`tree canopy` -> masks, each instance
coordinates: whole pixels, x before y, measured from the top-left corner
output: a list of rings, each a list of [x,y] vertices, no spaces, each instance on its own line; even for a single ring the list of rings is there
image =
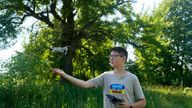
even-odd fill
[[[191,57],[192,59],[191,52],[191,25],[191,8],[190,10],[191,4],[191,0],[168,0],[170,1],[165,1],[161,3],[160,7],[156,9],[152,15],[142,15],[142,19],[145,24],[142,29],[140,37],[140,43],[144,48],[143,52],[137,51],[136,52],[138,59],[135,61],[141,73],[145,73],[145,79],[149,81],[154,83],[158,83],[168,85],[186,85],[191,86],[191,81],[185,79],[191,79]]]
[[[73,70],[72,61],[75,55],[77,49],[82,49],[83,47],[85,51],[91,52],[92,51],[84,46],[83,41],[84,40],[101,42],[105,42],[103,40],[107,39],[113,40],[114,34],[114,29],[113,25],[118,22],[114,20],[112,22],[101,19],[107,16],[115,14],[115,11],[122,10],[121,7],[126,7],[123,9],[129,10],[131,1],[125,0],[116,0],[112,1],[108,0],[77,0],[16,0],[18,1],[12,0],[1,0],[0,3],[1,13],[0,15],[2,20],[0,24],[1,26],[0,33],[1,31],[1,42],[6,43],[6,44],[1,44],[2,47],[16,37],[19,27],[27,17],[33,17],[44,23],[48,27],[52,30],[54,35],[52,41],[54,41],[52,44],[53,47],[58,47],[56,46],[63,47],[70,46],[67,54],[60,58],[60,64],[63,65],[59,67],[63,69],[68,73],[72,73]]]
[[[131,5],[134,1],[122,0],[64,0],[32,0],[28,1],[22,0],[17,1],[11,0],[0,0],[0,6],[1,10],[0,17],[1,20],[0,25],[0,41],[2,42],[1,47],[6,47],[7,43],[16,38],[20,28],[20,24],[24,23],[24,22],[27,17],[33,17],[39,20],[38,27],[39,27],[39,31],[31,33],[29,44],[25,44],[24,51],[12,58],[12,62],[8,65],[7,65],[11,72],[15,73],[17,72],[22,73],[30,69],[28,72],[31,73],[35,71],[37,75],[35,79],[39,79],[39,75],[45,74],[49,66],[59,67],[69,74],[71,74],[86,79],[93,77],[104,71],[109,70],[108,59],[109,48],[113,47],[117,43],[123,46],[133,45],[136,57],[136,61],[129,61],[126,66],[129,70],[138,75],[141,80],[152,84],[175,85],[191,86],[192,66],[192,53],[191,18],[192,11],[190,9],[192,1],[188,0],[166,0],[153,10],[152,14],[144,13],[135,14]],[[51,52],[51,47],[68,47],[67,53],[55,53]],[[111,17],[119,12],[121,16]]]

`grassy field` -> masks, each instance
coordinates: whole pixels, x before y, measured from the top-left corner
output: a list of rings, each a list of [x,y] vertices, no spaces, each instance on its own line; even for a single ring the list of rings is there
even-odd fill
[[[145,90],[145,94],[147,101],[147,108],[192,108],[192,91],[189,90],[185,91],[183,90],[186,88],[176,87],[154,86],[149,86],[144,89]]]
[[[6,86],[1,84],[0,89],[0,108],[102,108],[103,104],[102,99],[102,90],[100,89],[82,89],[74,86],[67,83],[63,85],[57,83],[53,85],[41,85],[26,84],[18,86]],[[176,87],[154,86],[146,86],[145,88],[144,86],[144,91],[147,101],[147,107],[145,108],[192,108],[192,92],[188,91],[184,92],[182,88]]]

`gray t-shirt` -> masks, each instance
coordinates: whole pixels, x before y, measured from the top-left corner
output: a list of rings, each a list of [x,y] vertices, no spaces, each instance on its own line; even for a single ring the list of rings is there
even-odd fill
[[[116,108],[115,105],[110,102],[106,95],[106,94],[110,94],[118,98],[126,100],[129,104],[133,104],[134,103],[139,99],[144,99],[144,95],[140,84],[138,79],[137,76],[129,72],[125,72],[127,73],[123,76],[121,77],[115,76],[117,75],[113,72],[115,71],[107,71],[109,72],[105,72],[98,76],[89,80],[97,87],[99,86],[103,88],[103,92],[104,108]]]

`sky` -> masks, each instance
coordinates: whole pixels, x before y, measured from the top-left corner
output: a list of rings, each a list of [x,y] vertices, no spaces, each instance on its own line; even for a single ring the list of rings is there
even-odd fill
[[[162,3],[162,0],[136,0],[136,3],[133,4],[134,11],[137,13],[142,11],[143,10],[148,10],[150,13],[152,9],[154,9],[155,6],[156,8],[161,1]]]
[[[160,2],[161,4],[162,0],[136,0],[137,2],[133,4],[133,8],[136,13],[145,12],[143,11],[148,11],[148,13],[152,12],[153,9],[159,5]],[[132,46],[128,46],[127,48],[128,54],[128,60],[131,59],[131,60],[135,60],[134,50]]]
[[[4,50],[1,50],[0,53],[0,60],[5,60],[9,58],[15,54],[17,50],[18,51],[21,52],[22,50],[22,44],[24,41],[27,35],[29,35],[26,30],[24,30],[18,35],[21,35],[20,38],[17,39],[17,43],[13,46]],[[137,2],[133,4],[134,11],[137,13],[142,12],[142,10],[148,10],[150,13],[153,8],[158,6],[158,4],[163,0],[137,0]],[[29,28],[36,20],[32,18],[28,19],[26,19],[28,20],[24,22],[27,22],[22,25],[22,26],[26,28]],[[134,59],[134,55],[133,53],[134,51],[132,47],[130,46],[128,46],[129,52],[128,50],[129,54],[129,59]]]
[[[26,19],[25,23],[26,22],[27,23],[22,24],[21,27],[25,28],[20,32],[21,33],[17,35],[20,35],[18,39],[15,39],[18,41],[14,44],[16,45],[11,46],[11,47],[4,50],[1,50],[0,53],[0,60],[3,60],[1,59],[5,60],[9,58],[15,54],[17,50],[18,51],[21,52],[23,48],[22,45],[24,41],[25,41],[27,36],[29,36],[29,33],[27,32],[27,28],[30,28],[32,24],[36,22],[37,20],[34,18],[33,18],[28,19],[30,18]]]

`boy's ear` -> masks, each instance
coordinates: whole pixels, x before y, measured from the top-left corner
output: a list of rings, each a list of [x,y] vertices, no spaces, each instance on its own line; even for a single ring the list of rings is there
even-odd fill
[[[126,57],[125,56],[123,57],[124,63],[126,63]]]

